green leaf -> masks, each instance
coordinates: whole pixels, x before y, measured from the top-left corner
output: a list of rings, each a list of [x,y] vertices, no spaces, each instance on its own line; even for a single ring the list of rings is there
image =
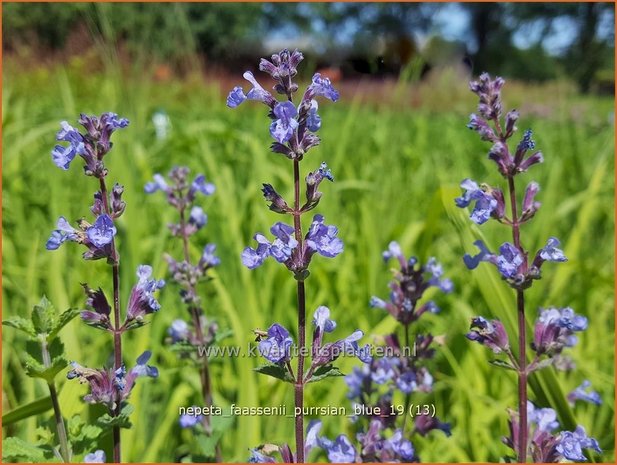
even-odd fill
[[[311,377],[308,381],[308,383],[319,381],[325,378],[332,377],[339,377],[344,375],[338,368],[331,365],[326,365],[320,367],[316,369]]]
[[[4,462],[10,461],[27,462],[41,462],[46,461],[45,451],[37,446],[30,444],[17,437],[10,437],[2,440],[2,458]]]
[[[132,425],[128,416],[133,412],[134,408],[132,405],[127,403],[122,408],[121,413],[117,417],[113,417],[109,414],[105,414],[96,420],[96,425],[97,425],[104,429],[119,426],[120,428],[124,428],[129,429]]]
[[[82,312],[78,309],[68,309],[60,315],[53,325],[53,326],[49,333],[48,337],[48,341],[52,341],[57,335],[61,329],[65,326],[74,318]]]
[[[70,441],[74,452],[80,454],[93,450],[100,437],[103,433],[103,430],[98,426],[87,424],[83,421],[79,415],[76,415],[67,421],[67,429]]]
[[[47,383],[52,383],[56,375],[62,371],[70,363],[62,356],[54,358],[51,365],[48,368],[42,365],[31,357],[27,355],[28,359],[25,365],[26,374],[31,377],[44,379]]]
[[[294,381],[287,369],[282,366],[273,364],[267,364],[254,368],[256,372],[276,378],[286,382],[293,383]]]
[[[200,449],[200,453],[204,456],[209,459],[214,459],[216,455],[216,446],[220,439],[222,433],[213,432],[210,436],[204,434],[200,434],[196,436],[196,441]]]
[[[44,295],[39,304],[34,306],[32,316],[32,321],[35,331],[39,334],[43,333],[48,334],[53,329],[56,311],[50,301]]]
[[[45,412],[52,408],[51,396],[45,397],[19,407],[9,412],[5,413],[2,417],[2,425],[6,427],[7,426],[22,420]]]
[[[509,363],[505,361],[497,359],[493,359],[488,361],[490,362],[489,363],[497,367],[498,367],[511,370],[516,371],[516,368]]]
[[[3,320],[2,324],[6,326],[12,327],[19,330],[24,332],[32,338],[36,338],[36,332],[32,323],[32,322],[21,317],[17,316],[14,316],[6,320]]]

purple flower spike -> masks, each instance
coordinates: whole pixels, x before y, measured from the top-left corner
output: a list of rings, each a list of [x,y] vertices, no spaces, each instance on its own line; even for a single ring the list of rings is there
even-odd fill
[[[247,246],[243,251],[241,256],[242,262],[248,269],[254,269],[262,265],[264,261],[270,254],[270,249],[271,245],[267,238],[261,234],[258,233],[254,235],[254,239],[259,243],[256,249]]]
[[[466,191],[462,196],[455,199],[456,205],[460,208],[466,208],[471,202],[476,201],[475,205],[470,217],[476,224],[482,224],[486,222],[497,208],[498,202],[493,195],[478,186],[478,184],[470,179],[466,179],[460,183],[460,187]]]
[[[230,108],[235,108],[244,102],[248,98],[244,93],[242,87],[236,86],[230,92],[227,98],[227,106]]]
[[[591,390],[591,381],[585,380],[581,385],[568,394],[567,398],[571,405],[572,405],[578,400],[591,403],[597,405],[602,405],[602,400],[598,392]]]
[[[61,125],[62,129],[57,133],[56,139],[60,141],[69,142],[69,146],[65,147],[57,144],[52,151],[52,160],[58,167],[64,170],[68,170],[70,164],[76,155],[82,155],[85,151],[85,147],[83,137],[79,132],[65,121],[61,121]]]
[[[113,223],[113,220],[108,215],[104,214],[99,216],[91,227],[87,229],[86,233],[89,240],[96,248],[101,248],[111,243],[117,231]]]
[[[298,127],[298,121],[295,119],[298,113],[296,108],[291,102],[287,101],[276,105],[272,111],[277,119],[273,121],[270,127],[270,134],[275,140],[282,144],[290,140],[294,134],[295,131]]]
[[[202,208],[198,206],[193,206],[191,209],[189,219],[189,223],[194,226],[198,229],[200,229],[207,224],[207,216]]]
[[[471,331],[465,336],[470,340],[475,341],[489,348],[496,354],[509,350],[509,343],[507,334],[503,325],[499,320],[493,320],[489,321],[482,317],[477,317],[472,319],[470,327]]]
[[[259,342],[258,349],[261,355],[269,361],[273,363],[282,363],[290,360],[290,349],[293,342],[289,333],[282,325],[275,323],[269,328],[267,333],[268,335],[267,339],[264,339]]]
[[[299,244],[293,236],[294,232],[294,228],[286,224],[278,222],[271,227],[270,231],[276,238],[270,248],[270,255],[280,263],[285,263],[291,256],[293,251]]]
[[[582,452],[582,449],[592,449],[598,453],[602,452],[596,439],[588,437],[583,427],[579,425],[574,432],[564,431],[560,435],[556,449],[566,459],[574,461],[586,461],[587,459]]]
[[[306,236],[306,245],[312,252],[316,252],[325,257],[332,258],[343,252],[343,243],[341,239],[337,237],[338,233],[338,228],[334,226],[324,224],[324,217],[321,215],[314,215],[312,223]]]

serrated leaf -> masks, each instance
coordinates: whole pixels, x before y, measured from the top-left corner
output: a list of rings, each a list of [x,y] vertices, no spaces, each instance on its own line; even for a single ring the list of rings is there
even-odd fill
[[[258,373],[270,376],[286,382],[293,383],[294,381],[287,369],[279,365],[271,364],[265,364],[253,369]]]
[[[6,326],[12,327],[21,331],[25,333],[32,338],[36,338],[36,332],[32,323],[32,321],[26,319],[18,316],[14,316],[6,320],[3,320],[2,324]]]
[[[319,381],[326,378],[337,376],[335,377],[345,376],[338,368],[331,365],[326,365],[320,367],[316,369],[311,377],[308,381],[308,383]]]
[[[103,432],[101,428],[95,425],[87,424],[81,420],[80,415],[74,415],[68,422],[67,429],[71,445],[74,452],[78,454],[85,453],[94,449],[97,442]]]
[[[31,359],[26,362],[25,367],[26,374],[31,377],[43,379],[49,383],[52,383],[56,375],[62,371],[68,364],[68,360],[63,357],[58,357],[53,360],[52,364],[48,367],[43,366],[35,360]]]
[[[2,417],[2,425],[6,427],[7,426],[22,420],[45,412],[52,408],[51,396],[46,397],[21,406],[9,412],[5,413]]]
[[[204,456],[209,459],[214,459],[216,455],[216,446],[220,439],[221,433],[217,433],[213,432],[213,434],[209,436],[202,434],[196,436],[196,441],[200,449],[200,453]]]
[[[59,316],[55,322],[48,336],[48,341],[52,341],[57,335],[61,329],[65,326],[74,318],[82,312],[78,309],[68,309]]]
[[[16,437],[10,437],[2,440],[2,456],[3,462],[11,461],[26,462],[42,462],[46,459],[44,450],[21,439]]]
[[[32,323],[37,334],[48,334],[53,329],[56,311],[50,301],[44,295],[39,304],[34,306],[32,314]]]
[[[129,429],[132,425],[128,416],[133,412],[134,408],[132,405],[127,403],[123,407],[120,413],[117,417],[113,417],[109,414],[105,414],[96,420],[96,425],[97,425],[104,429],[107,428],[111,428],[117,426],[121,428]]]
[[[494,360],[489,360],[489,363],[495,366],[502,368],[511,370],[516,371],[516,368],[507,362],[502,360],[496,359],[492,359]]]
[[[40,446],[48,444],[51,444],[54,439],[54,435],[51,430],[45,427],[39,427],[35,429],[35,434],[37,438],[38,438],[36,444]]]

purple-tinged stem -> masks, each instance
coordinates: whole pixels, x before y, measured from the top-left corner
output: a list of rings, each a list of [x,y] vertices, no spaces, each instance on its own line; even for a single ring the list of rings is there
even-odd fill
[[[306,339],[306,313],[305,288],[303,280],[298,280],[297,285],[298,327],[298,365],[295,386],[295,403],[296,411],[301,412],[295,418],[296,459],[297,463],[304,463],[304,441],[303,418],[304,370],[304,363]],[[300,184],[299,161],[294,159],[294,222],[295,238],[298,243],[297,252],[302,254],[302,233],[300,217]]]
[[[112,252],[111,257],[113,261],[112,269],[113,289],[113,300],[114,328],[113,332],[114,338],[114,370],[119,370],[122,366],[122,350],[121,339],[122,331],[121,327],[120,302],[119,256],[115,243],[115,238],[112,238],[111,246]],[[115,463],[121,463],[121,438],[119,426],[114,426],[112,431],[113,439],[113,459]],[[110,216],[112,212],[109,206],[108,192],[104,178],[100,178],[100,189],[105,213]],[[121,410],[121,403],[119,399],[113,412],[114,417],[120,416]]]
[[[205,404],[209,407],[213,405],[213,401],[211,389],[211,378],[209,370],[208,358],[206,354],[199,370],[202,394]],[[201,320],[201,316],[203,312],[202,308],[195,304],[189,305],[189,310],[192,316],[198,344],[204,347],[205,343],[205,339]],[[186,226],[185,207],[180,209],[180,222],[183,245],[184,260],[189,265],[190,259],[188,237],[185,231]],[[211,433],[211,424],[209,415],[203,415],[203,425],[206,432],[209,436]],[[216,461],[221,463],[221,453],[219,443],[215,446]],[[189,293],[193,295],[197,294],[193,283],[189,283]]]
[[[409,406],[411,398],[411,393],[407,393],[405,397],[405,410],[403,418],[402,432],[405,433],[406,426],[408,414]],[[410,346],[409,323],[404,325],[405,347],[409,348]]]
[[[526,463],[527,459],[528,426],[527,423],[527,376],[526,343],[527,345],[524,295],[524,291],[517,288],[518,337],[519,350],[518,357],[518,404],[519,416],[518,449],[517,454],[519,463]],[[520,240],[520,225],[517,210],[516,191],[513,176],[508,176],[508,183],[512,214],[512,228],[514,244],[521,253],[524,254]]]

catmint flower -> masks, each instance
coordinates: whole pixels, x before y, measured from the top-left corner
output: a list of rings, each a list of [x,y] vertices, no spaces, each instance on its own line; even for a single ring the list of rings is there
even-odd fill
[[[319,306],[315,311],[313,317],[313,324],[315,328],[313,335],[313,351],[321,347],[321,343],[325,332],[331,333],[337,326],[335,321],[330,319],[330,312],[329,308],[324,306]]]
[[[470,327],[471,331],[465,336],[470,340],[475,341],[490,348],[496,354],[509,351],[509,345],[508,336],[502,323],[498,320],[493,320],[489,321],[482,317],[476,317],[472,319]]]
[[[504,136],[505,138],[509,138],[518,129],[515,125],[519,118],[519,113],[515,108],[506,114],[506,130]]]
[[[111,243],[117,231],[111,218],[107,214],[103,214],[98,216],[93,225],[86,230],[86,233],[89,240],[96,248],[102,248]]]
[[[503,278],[512,279],[516,278],[519,273],[519,269],[524,262],[524,257],[520,250],[514,245],[506,241],[500,248],[500,254],[496,258],[496,265]]]
[[[146,193],[151,194],[159,190],[164,192],[168,192],[169,188],[165,179],[162,175],[157,173],[153,177],[153,181],[146,183],[144,190]]]
[[[249,247],[245,248],[242,254],[242,263],[250,269],[253,269],[261,265],[268,256],[271,256],[280,263],[286,263],[291,258],[293,250],[299,245],[293,236],[294,232],[294,228],[281,222],[276,222],[269,231],[277,238],[271,243],[262,234],[256,233],[254,238],[258,243],[256,250]]]
[[[105,463],[106,461],[106,455],[104,451],[102,450],[96,450],[96,451],[88,454],[84,456],[84,463]]]
[[[319,130],[321,126],[321,119],[317,112],[318,108],[318,102],[314,98],[311,102],[311,107],[308,113],[306,124],[307,129],[312,132],[315,132]]]
[[[76,155],[80,155],[84,153],[85,148],[82,135],[65,121],[61,122],[62,129],[57,133],[56,140],[69,142],[69,146],[56,145],[51,153],[54,164],[64,170],[68,170],[70,164]]]
[[[127,309],[127,316],[125,324],[128,328],[133,325],[142,325],[144,316],[157,311],[160,309],[160,305],[153,295],[155,291],[163,288],[165,284],[165,280],[150,279],[152,272],[152,267],[147,265],[140,265],[137,271],[137,275],[139,279],[138,283],[132,289]]]
[[[207,224],[207,216],[202,208],[198,206],[193,206],[191,209],[189,219],[189,224],[193,225],[196,229],[200,229]]]
[[[182,414],[179,418],[179,423],[180,427],[184,429],[188,429],[193,428],[202,422],[204,417],[200,414],[201,415]]]
[[[268,337],[260,341],[258,346],[258,350],[262,356],[272,363],[282,363],[290,360],[290,349],[293,342],[289,332],[282,325],[275,323],[268,329],[267,333]]]
[[[297,73],[297,65],[304,59],[303,54],[296,49],[292,53],[286,48],[279,53],[271,56],[271,61],[263,58],[260,60],[259,69],[271,75],[273,79],[277,80],[282,84],[288,81],[283,78],[294,77]]]
[[[193,200],[196,193],[200,193],[206,196],[209,196],[215,193],[216,188],[214,184],[206,181],[206,177],[202,174],[198,174],[192,183],[188,195],[188,199]]]
[[[539,354],[545,354],[552,356],[559,353],[566,347],[570,347],[577,342],[573,332],[580,332],[587,328],[587,318],[575,314],[571,308],[567,307],[562,309],[554,308],[550,308],[542,310],[534,328],[534,339],[531,347]]]
[[[467,125],[468,128],[477,132],[483,141],[497,142],[498,138],[494,131],[485,120],[479,117],[475,114],[471,114],[469,123]]]
[[[110,369],[104,370],[96,370],[83,367],[75,362],[71,362],[71,369],[67,374],[68,379],[78,378],[80,383],[89,384],[90,388],[90,393],[84,397],[84,401],[91,404],[100,403],[107,405],[110,410],[114,409],[119,396],[125,386],[124,376],[124,372],[123,368],[114,371]]]
[[[263,185],[262,192],[266,201],[270,203],[269,209],[277,213],[285,214],[293,211],[286,202],[270,184],[264,183]]]
[[[181,319],[175,319],[167,330],[168,335],[172,337],[172,343],[183,341],[187,341],[190,336],[190,331],[187,322]]]
[[[319,184],[325,179],[327,179],[332,182],[334,181],[334,177],[331,171],[325,162],[322,162],[320,166],[316,171],[310,172],[306,177],[306,192],[307,202],[301,209],[303,212],[308,211],[316,207],[322,197],[322,193],[318,191]]]
[[[540,202],[537,202],[534,200],[540,188],[538,183],[532,181],[527,187],[525,193],[522,206],[521,218],[520,219],[521,222],[526,221],[532,218],[541,206]]]
[[[558,248],[560,242],[556,237],[552,237],[547,240],[546,246],[539,250],[535,258],[533,263],[535,267],[540,268],[544,261],[557,262],[563,262],[567,261],[567,257],[565,256],[562,250]]]
[[[551,432],[559,427],[559,423],[557,420],[557,415],[555,410],[550,408],[537,408],[528,400],[527,405],[528,420],[531,424],[535,424],[540,431]]]
[[[111,323],[109,317],[111,310],[111,308],[101,287],[96,290],[89,288],[87,284],[81,284],[87,296],[86,306],[92,310],[86,310],[81,312],[80,315],[83,321],[89,325],[102,329],[108,330],[112,330]]]
[[[460,208],[466,208],[470,203],[475,201],[475,205],[470,217],[476,224],[484,224],[498,209],[498,199],[493,193],[493,189],[486,187],[479,187],[478,184],[470,179],[466,179],[459,185],[466,191],[462,196],[455,199],[456,205]],[[500,198],[503,199],[503,194]]]
[[[273,121],[270,127],[270,133],[273,138],[281,144],[290,140],[298,126],[298,121],[295,119],[298,113],[296,107],[290,102],[283,102],[276,105],[273,110],[273,114],[277,119]]]
[[[584,380],[582,384],[568,394],[567,398],[570,404],[574,405],[577,400],[581,400],[587,402],[597,405],[602,405],[602,400],[598,392],[591,390],[591,384],[589,380]]]
[[[489,152],[488,158],[494,161],[497,165],[499,171],[503,176],[507,176],[511,174],[514,165],[514,161],[509,152],[508,148],[505,143],[498,141],[492,146]]]
[[[245,101],[247,98],[243,91],[242,87],[237,86],[232,89],[228,96],[226,103],[229,108],[235,108]]]
[[[336,102],[339,98],[339,94],[334,88],[331,83],[330,79],[324,77],[322,78],[320,73],[315,73],[312,78],[312,82],[307,89],[302,100],[307,101],[311,101],[314,97],[318,96],[322,96],[332,101],[332,102]]]
[[[51,235],[46,244],[46,250],[55,250],[59,248],[61,244],[68,240],[76,242],[79,240],[79,232],[69,224],[65,217],[61,216],[57,222],[57,229],[53,231]]]
[[[273,108],[276,103],[276,101],[273,96],[260,85],[254,77],[254,75],[248,71],[243,74],[243,77],[253,85],[253,88],[246,95],[247,99],[252,100],[260,101]]]
[[[588,459],[582,454],[582,449],[592,449],[598,453],[602,452],[596,439],[588,437],[583,427],[578,425],[574,432],[565,431],[560,434],[556,448],[557,451],[566,459],[576,461],[585,461]]]
[[[396,375],[396,371],[400,363],[399,359],[394,357],[384,357],[379,359],[371,366],[372,370],[371,377],[372,381],[378,384],[384,384],[389,381],[393,379]]]
[[[122,199],[122,195],[124,191],[124,187],[117,183],[115,183],[112,189],[111,194],[111,204],[112,216],[114,219],[120,217],[123,213],[126,207],[126,203]]]
[[[215,255],[216,248],[215,244],[210,243],[205,246],[203,250],[202,255],[198,264],[198,267],[204,272],[208,269],[220,265],[220,258]]]
[[[331,463],[352,463],[356,461],[357,453],[350,440],[345,435],[341,434],[333,441],[323,436],[318,439],[318,446],[326,451],[328,458]]]
[[[313,366],[316,367],[331,363],[344,353],[356,356],[362,361],[366,363],[370,360],[368,353],[369,352],[368,347],[360,348],[357,342],[359,340],[363,337],[364,333],[359,330],[357,330],[349,336],[333,343],[328,343],[320,347],[313,347],[314,352],[313,357]]]
[[[385,441],[385,445],[387,449],[391,449],[394,454],[403,461],[414,461],[415,455],[415,451],[411,442],[403,437],[403,432],[398,428],[391,437]]]
[[[306,236],[306,243],[309,253],[316,252],[325,257],[332,258],[343,252],[343,243],[341,239],[337,237],[338,233],[338,228],[334,226],[324,224],[324,217],[321,215],[315,215],[311,225]]]

